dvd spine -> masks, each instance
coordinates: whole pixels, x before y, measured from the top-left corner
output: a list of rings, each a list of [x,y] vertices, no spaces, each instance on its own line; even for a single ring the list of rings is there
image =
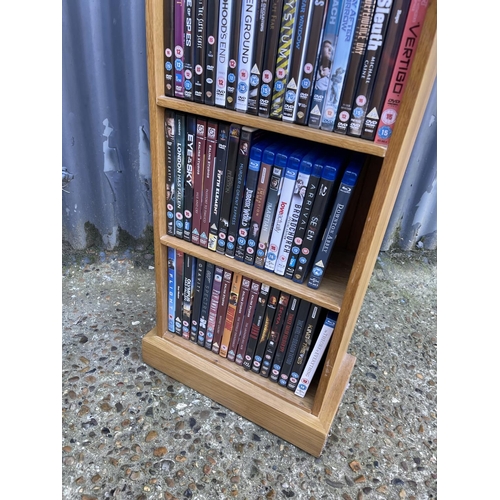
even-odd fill
[[[294,394],[300,397],[304,397],[306,394],[319,364],[329,342],[333,334],[336,325],[337,313],[329,312],[311,351],[309,358],[305,366]]]
[[[254,355],[264,320],[265,312],[270,289],[269,285],[262,284],[259,292],[252,322],[249,333],[245,352],[242,364],[243,368],[247,370],[251,370]]]
[[[194,59],[193,63],[194,69],[194,73],[193,77],[194,81],[193,90],[195,102],[203,104],[205,101],[205,71],[206,49],[206,32],[207,0],[195,0],[195,12],[194,27],[195,31],[194,42]]]
[[[163,16],[164,56],[165,78],[165,88],[164,86],[165,95],[169,97],[174,97],[175,93],[174,88],[174,49],[175,45],[174,34],[174,0],[163,0]]]
[[[278,303],[271,328],[268,341],[267,342],[259,374],[264,377],[268,378],[282,330],[290,297],[290,294],[284,292],[280,292]]]
[[[249,114],[258,115],[258,97],[264,58],[269,11],[269,7],[273,0],[260,0],[258,8],[256,23],[254,30],[255,35],[255,39],[250,67],[250,73],[246,112]]]
[[[206,263],[202,302],[201,303],[197,342],[199,346],[204,347],[206,337],[208,322],[212,289],[214,277],[215,267],[213,263],[208,262]]]
[[[203,290],[206,266],[206,262],[198,257],[197,261],[194,288],[194,294],[191,320],[190,335],[190,340],[196,344],[198,340],[199,324],[203,294]]]
[[[236,102],[236,92],[238,76],[238,62],[240,47],[240,34],[242,7],[244,0],[236,0],[232,7],[232,12],[230,32],[230,42],[228,56],[226,86],[225,105],[226,109],[234,110]]]
[[[276,59],[278,47],[283,6],[284,0],[271,0],[267,30],[266,45],[264,54],[264,58],[259,86],[258,99],[258,115],[262,117],[269,117],[271,105],[271,101],[276,63]]]
[[[292,57],[292,45],[296,24],[297,4],[298,0],[286,0],[283,6],[282,19],[281,21],[279,41],[276,62],[270,112],[269,117],[281,121],[282,117],[284,96]]]
[[[184,97],[184,17],[184,11],[185,5],[184,1],[175,0],[174,17],[174,38],[175,42],[174,53],[174,73],[175,77],[174,92],[175,97],[183,99]]]
[[[195,155],[194,168],[194,190],[193,203],[192,226],[191,242],[196,245],[200,245],[201,216],[202,206],[203,186],[205,162],[206,158],[206,141],[207,121],[202,118],[197,118],[196,129]]]
[[[203,183],[202,209],[200,227],[200,246],[207,248],[210,223],[210,216],[212,200],[213,174],[215,166],[217,144],[218,126],[218,122],[209,121],[207,125],[206,158]]]
[[[217,47],[216,84],[215,105],[221,107],[225,107],[226,101],[226,93],[227,77],[229,58],[229,54],[231,43],[231,25],[233,0],[220,0],[220,5]]]
[[[175,112],[171,110],[165,109],[165,148],[166,170],[165,174],[166,184],[166,205],[167,227],[167,235],[175,236],[175,134],[176,123],[175,116]]]
[[[184,254],[181,250],[176,250],[175,259],[176,259],[175,264],[176,277],[175,282],[175,333],[180,336],[182,336],[182,327],[183,305],[184,272]]]
[[[224,271],[221,267],[215,265],[213,284],[211,293],[209,310],[207,324],[207,329],[205,339],[204,347],[209,350],[212,350],[212,346],[216,327],[218,308],[219,305]]]
[[[245,315],[247,309],[248,299],[250,292],[251,280],[243,276],[241,281],[240,294],[237,305],[236,314],[234,321],[233,330],[228,348],[227,357],[228,360],[234,362],[240,341],[241,333]]]
[[[376,0],[362,0],[357,20],[353,41],[351,48],[348,67],[341,96],[333,129],[334,132],[345,135],[347,133],[348,125],[352,112],[357,84],[362,70],[362,65],[373,18],[373,14],[375,9]]]
[[[196,258],[186,253],[184,256],[184,273],[182,317],[182,337],[187,340],[190,340],[191,317],[192,311],[193,291],[193,287],[196,265]]]
[[[194,196],[195,185],[194,184],[194,171],[195,149],[196,127],[196,116],[189,114],[186,118],[186,159],[184,185],[183,226],[183,239],[191,243]]]
[[[193,0],[184,0],[184,15],[184,100],[193,101],[194,97],[193,87],[194,85],[193,71],[194,67],[193,61],[194,61],[193,25],[194,23]]]
[[[226,249],[226,241],[228,232],[231,207],[233,197],[235,174],[236,176],[237,161],[240,137],[241,130],[241,126],[237,124],[231,124],[229,131],[229,140],[224,185],[218,227],[216,250],[219,253],[224,254]]]
[[[316,331],[320,316],[322,313],[322,308],[316,305],[311,304],[308,320],[304,329],[304,334],[300,341],[298,352],[291,369],[289,378],[287,384],[287,389],[294,391],[302,374],[305,364],[307,360],[310,347]]]
[[[405,26],[388,89],[380,117],[380,122],[377,127],[374,142],[380,145],[388,145],[393,132],[393,128],[397,118],[403,94],[405,90],[417,47],[420,39],[421,31],[428,5],[428,0],[413,0],[410,9]]]
[[[212,344],[212,352],[219,355],[221,341],[223,336],[228,304],[229,297],[233,273],[227,270],[224,270],[219,303],[218,308],[216,322]]]
[[[298,0],[297,9],[296,29],[294,35],[289,73],[286,84],[286,90],[283,97],[282,120],[286,122],[293,123],[296,118],[298,98],[298,91],[302,77],[302,69],[305,59],[306,51],[305,51],[308,41],[312,18],[310,14],[312,7],[310,0]]]
[[[219,5],[219,0],[207,0],[206,27],[206,48],[204,72],[205,72],[205,87],[204,92],[205,104],[210,105],[215,105],[216,83],[217,56],[218,38],[218,27]]]
[[[262,365],[263,358],[266,348],[278,303],[280,292],[277,288],[270,288],[269,295],[266,307],[265,315],[263,321],[262,326],[251,365],[251,370],[256,373],[259,373]]]
[[[175,156],[175,202],[174,206],[175,226],[175,236],[183,240],[184,230],[184,184],[186,168],[186,130],[185,126],[186,120],[184,113],[175,112],[176,122]]]
[[[258,300],[258,296],[261,288],[261,283],[253,279],[250,287],[250,291],[246,310],[242,325],[241,332],[235,358],[235,363],[241,366],[243,363],[251,327]]]
[[[167,272],[168,294],[168,331],[172,333],[176,333],[175,330],[176,299],[176,253],[175,249],[171,247],[167,247]]]
[[[242,276],[238,273],[234,273],[231,284],[230,294],[229,296],[226,315],[224,322],[224,326],[223,333],[220,345],[219,354],[222,357],[227,357],[230,343],[233,335],[233,329],[235,322],[236,315],[242,280]]]

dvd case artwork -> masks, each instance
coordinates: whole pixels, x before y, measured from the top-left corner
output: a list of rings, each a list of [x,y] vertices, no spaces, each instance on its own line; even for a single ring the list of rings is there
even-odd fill
[[[256,16],[256,21],[254,29],[254,40],[252,58],[250,64],[246,112],[249,114],[258,115],[258,101],[259,89],[263,67],[264,56],[270,5],[273,0],[260,0]]]
[[[296,297],[292,296],[289,302],[285,319],[283,325],[281,333],[272,364],[269,379],[274,382],[278,382],[279,375],[283,364],[286,352],[295,321],[297,313],[301,300]]]
[[[392,13],[395,2],[391,0],[378,0],[375,7],[370,32],[365,51],[362,67],[353,100],[351,118],[350,116],[347,132],[349,136],[360,137],[363,123],[365,118],[375,81],[378,76],[378,70],[380,63],[383,49],[387,43],[386,39],[387,31],[392,19]]]
[[[175,113],[173,110],[165,109],[165,150],[166,170],[165,174],[166,182],[166,205],[167,227],[167,235],[175,236],[175,152],[175,130],[176,126]]]
[[[193,6],[194,0],[185,0],[184,3],[184,100],[193,101],[194,97],[193,86],[194,88],[194,80],[193,76],[194,64],[193,65],[194,57],[193,29],[194,23],[194,11]]]
[[[258,301],[258,297],[260,292],[261,285],[260,281],[252,280],[249,293],[247,305],[242,324],[240,336],[235,358],[235,363],[239,365],[243,365],[245,355],[249,336],[254,316]]]
[[[194,298],[193,294],[194,290],[194,283],[196,267],[197,262],[196,258],[186,253],[184,256],[184,276],[182,310],[182,337],[187,340],[190,340],[191,317],[192,311],[192,303]]]
[[[195,14],[194,25],[194,42],[193,81],[193,97],[195,102],[204,104],[205,100],[205,76],[204,72],[206,57],[206,32],[207,0],[195,0],[195,5],[194,10]]]
[[[321,40],[318,47],[315,67],[314,86],[311,92],[309,117],[308,118],[308,127],[319,128],[321,123],[321,118],[330,81],[332,77],[332,67],[333,61],[336,51],[338,37],[341,21],[341,8],[342,2],[338,0],[333,0],[329,3]],[[311,66],[307,69],[311,70]]]
[[[275,314],[277,308],[280,291],[275,288],[271,288],[269,292],[265,313],[260,333],[255,350],[251,366],[251,370],[256,373],[259,373],[262,365],[263,356],[264,356],[268,341]]]
[[[222,121],[219,126],[215,164],[212,192],[212,198],[210,215],[208,239],[208,250],[216,251],[218,235],[219,215],[221,210],[221,206],[224,189],[225,172],[227,165],[228,148],[229,142],[229,133],[230,125]]]
[[[176,274],[175,285],[175,332],[177,335],[182,336],[182,328],[183,306],[183,299],[184,277],[184,254],[181,250],[176,250],[175,255],[175,270]]]
[[[318,154],[315,150],[307,154],[302,158],[293,189],[290,201],[288,216],[285,223],[282,238],[277,257],[274,272],[279,275],[284,276],[293,240],[302,208],[303,203],[306,193],[313,164]]]
[[[308,357],[310,347],[323,311],[321,307],[314,304],[311,304],[308,318],[304,329],[304,333],[300,341],[298,352],[291,369],[287,384],[287,389],[294,391],[302,374],[306,362]]]
[[[380,117],[380,122],[377,127],[374,142],[381,145],[388,145],[393,132],[393,128],[396,121],[403,94],[407,84],[408,78],[413,62],[415,53],[420,39],[421,31],[428,5],[428,0],[412,0],[409,13],[406,22],[401,42],[398,51],[391,78]]]
[[[198,116],[196,123],[195,155],[194,166],[194,182],[193,205],[192,221],[191,242],[196,245],[200,245],[201,218],[203,189],[204,172],[206,157],[206,144],[207,122],[204,118]]]
[[[246,126],[241,127],[236,169],[234,179],[233,195],[231,205],[230,215],[226,241],[225,255],[229,257],[234,258],[235,253],[237,236],[240,220],[241,208],[247,173],[250,151],[254,143],[263,137],[264,130]]]
[[[321,181],[318,190],[310,215],[293,275],[292,280],[298,283],[303,283],[308,275],[318,245],[320,241],[326,220],[330,212],[339,183],[345,164],[347,153],[343,150],[338,150],[338,154],[325,160]]]
[[[184,187],[183,220],[183,238],[185,241],[192,242],[191,241],[194,195],[194,171],[195,149],[196,127],[196,116],[189,114],[186,117],[186,156]]]
[[[275,143],[264,150],[257,184],[256,188],[250,225],[244,256],[244,262],[250,265],[254,264],[257,245],[259,241],[260,231],[271,174],[275,157],[281,148],[280,144]]]
[[[320,361],[333,334],[338,315],[330,310],[325,319],[318,336],[310,352],[310,354],[301,376],[294,394],[300,397],[304,397],[305,396],[313,378]]]
[[[303,147],[290,153],[287,162],[283,177],[283,182],[282,186],[276,214],[270,238],[269,245],[265,260],[264,269],[273,272],[275,269],[280,247],[283,237],[285,226],[287,221],[292,197],[301,160],[304,155],[307,151]]]
[[[205,87],[204,92],[205,104],[210,105],[215,105],[216,83],[217,58],[218,36],[219,2],[219,0],[207,0],[206,25],[206,32],[205,63],[204,67],[205,77]]]
[[[343,0],[339,30],[335,52],[332,63],[332,68],[321,116],[319,117],[320,123],[320,129],[332,132],[337,114],[340,97],[344,86],[345,76],[348,69],[350,54],[352,46],[355,28],[358,16],[360,5],[360,0]]]
[[[230,30],[231,36],[228,54],[226,85],[225,104],[226,109],[234,110],[236,102],[236,91],[238,75],[238,61],[240,46],[240,34],[242,7],[245,0],[235,0],[235,1],[232,7],[231,25]]]
[[[175,93],[174,84],[174,49],[175,45],[174,34],[174,0],[163,0],[163,19],[164,55],[165,79],[164,91],[166,96],[173,97]]]
[[[355,152],[349,164],[343,174],[335,199],[334,205],[323,234],[317,252],[313,257],[313,263],[307,286],[316,290],[321,283],[326,269],[330,260],[332,251],[343,220],[363,165],[365,161],[366,157],[363,153]]]
[[[366,111],[366,115],[362,121],[361,138],[373,141],[379,121],[382,106],[390,81],[406,20],[410,7],[411,0],[395,0],[392,7],[392,11],[390,20],[386,35],[386,39],[381,53],[380,62],[376,77],[370,97],[367,103]]]
[[[241,15],[240,38],[238,60],[237,80],[236,91],[235,110],[242,112],[246,112],[248,108],[248,98],[250,82],[250,73],[252,69],[253,55],[255,44],[255,35],[257,19],[259,14],[259,1],[255,0],[242,0],[243,5]]]
[[[275,163],[272,168],[267,197],[262,219],[262,224],[259,236],[259,240],[255,256],[254,266],[263,269],[264,267],[270,237],[280,196],[283,179],[282,173],[286,167],[279,166]]]
[[[245,352],[242,365],[246,370],[250,370],[252,366],[252,363],[255,351],[263,324],[270,287],[266,284],[261,284],[260,290],[258,296],[253,318],[249,333]]]
[[[210,310],[210,305],[215,269],[215,264],[206,261],[203,289],[203,294],[200,311],[197,342],[199,346],[204,347],[206,337],[208,322],[208,318]]]
[[[300,77],[297,83],[297,95],[295,119],[295,123],[303,125],[307,124],[311,94],[315,80],[315,73],[317,66],[317,60],[318,48],[323,34],[326,15],[327,2],[319,1],[311,5],[310,28],[307,45],[305,46],[304,55],[300,70]],[[330,4],[340,4],[339,0],[330,0]]]
[[[197,260],[195,275],[194,290],[192,310],[190,332],[190,340],[196,344],[198,341],[199,323],[203,296],[203,291],[206,266],[206,261],[199,258]]]
[[[312,2],[309,0],[298,0],[294,36],[291,49],[291,58],[289,68],[289,72],[286,83],[286,88],[283,100],[282,115],[282,120],[286,122],[293,123],[296,118],[298,94],[302,77],[302,69],[305,59],[306,51],[305,49],[308,44],[312,18],[310,14],[312,7]]]
[[[299,0],[285,0],[283,7],[277,55],[275,68],[273,88],[271,100],[271,105],[269,117],[275,119],[281,120],[282,116],[284,99],[292,55],[292,45],[296,24],[297,4]]]
[[[334,122],[333,132],[346,135],[348,128],[348,124],[351,117],[357,84],[363,67],[362,65],[371,27],[374,12],[376,4],[376,0],[361,0],[361,2],[352,43],[347,71],[344,78],[344,84],[337,111],[337,115]]]
[[[316,197],[317,189],[321,181],[323,166],[322,160],[320,157],[313,165],[306,192],[303,200],[300,214],[297,223],[292,242],[284,275],[287,279],[292,279],[294,270],[295,268],[309,219],[310,214]]]
[[[220,344],[219,355],[222,357],[227,357],[230,343],[233,332],[233,328],[235,321],[242,280],[242,275],[238,273],[234,273],[232,279],[225,320],[224,321],[224,326],[222,338]]]
[[[174,16],[174,39],[175,43],[174,52],[174,73],[175,77],[174,92],[175,97],[183,99],[184,97],[184,25],[184,11],[185,5],[183,1],[175,1]]]
[[[176,122],[175,129],[176,134],[175,139],[175,201],[174,206],[175,228],[175,236],[183,240],[184,232],[184,185],[186,157],[186,117],[184,113],[176,112],[175,117]]]
[[[218,308],[216,322],[212,344],[212,352],[219,355],[221,341],[223,336],[228,304],[233,273],[228,270],[224,270],[219,303]]]
[[[293,364],[299,348],[299,344],[302,338],[311,305],[308,301],[301,300],[297,313],[294,325],[283,361],[278,380],[278,383],[283,386],[287,385]]]
[[[231,24],[233,4],[236,0],[220,0],[219,20],[217,45],[216,80],[216,84],[215,105],[221,107],[225,107],[226,103],[226,91],[228,67],[231,43]]]
[[[262,158],[264,150],[270,144],[270,139],[265,139],[253,145],[250,151],[250,155],[244,192],[241,204],[241,213],[237,235],[236,246],[234,256],[236,260],[243,261],[245,256],[245,249],[249,233],[252,216],[254,200],[258,182]]]
[[[282,329],[285,319],[290,297],[290,294],[284,292],[280,292],[278,302],[269,335],[261,365],[259,374],[262,376],[267,378],[269,376],[271,367],[279,340],[281,335]]]
[[[172,333],[176,333],[175,328],[176,300],[176,271],[175,267],[176,261],[176,253],[175,249],[171,247],[167,247],[167,272],[168,294],[168,330]]]
[[[210,230],[210,218],[212,201],[213,173],[215,169],[218,129],[218,122],[209,120],[207,126],[206,155],[203,184],[202,199],[202,206],[200,228],[200,246],[207,248],[208,246],[208,237]]]
[[[204,347],[209,350],[212,350],[212,346],[216,327],[218,309],[219,305],[224,271],[222,267],[215,266],[214,276],[213,281],[210,302],[207,325],[207,328]]]
[[[266,44],[264,53],[264,57],[259,85],[259,89],[257,105],[258,107],[258,115],[262,117],[269,117],[271,106],[271,102],[276,63],[276,58],[280,36],[280,30],[284,0],[271,0],[267,29]]]
[[[234,188],[234,183],[236,172],[239,147],[241,129],[241,125],[232,123],[229,129],[228,149],[223,192],[219,218],[216,251],[224,255],[226,247],[226,241],[228,232],[230,215]]]
[[[227,353],[227,359],[234,362],[235,360],[240,340],[243,322],[247,308],[248,298],[250,293],[251,279],[242,276],[240,289],[233,326]]]

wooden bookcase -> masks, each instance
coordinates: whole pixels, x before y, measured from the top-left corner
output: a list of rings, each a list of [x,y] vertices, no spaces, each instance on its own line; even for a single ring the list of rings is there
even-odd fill
[[[146,0],[146,23],[153,203],[156,287],[156,327],[142,339],[142,353],[144,362],[221,404],[314,456],[321,454],[356,359],[347,352],[349,344],[385,232],[436,75],[436,0],[430,1],[421,37],[393,135],[387,148],[368,141],[287,123],[164,96],[163,37],[163,0]],[[369,164],[358,190],[357,200],[352,202],[336,243],[336,250],[325,278],[317,291],[284,278],[237,261],[166,234],[166,215],[164,113],[166,108],[277,132],[285,136],[304,138],[311,141],[369,154]],[[293,392],[168,331],[167,321],[167,245],[256,279],[339,313],[334,335],[328,349],[322,371],[318,373],[305,398],[296,397]]]

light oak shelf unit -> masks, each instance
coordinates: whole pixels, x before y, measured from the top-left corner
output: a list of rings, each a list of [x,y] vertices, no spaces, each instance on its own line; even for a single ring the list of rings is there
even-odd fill
[[[156,327],[142,339],[142,355],[145,362],[311,454],[320,456],[356,360],[347,351],[380,247],[419,128],[436,75],[436,0],[430,1],[416,56],[390,144],[385,148],[363,140],[177,99],[164,96],[163,39],[163,23],[162,0],[146,0],[146,19],[151,152],[156,284]],[[326,277],[319,290],[313,290],[286,279],[215,253],[166,234],[164,112],[166,108],[256,127],[292,137],[366,153],[369,157],[357,193],[357,199],[353,199],[336,242],[336,249]],[[305,398],[298,398],[291,391],[167,331],[167,245],[256,279],[339,313],[334,335],[328,349],[322,370],[315,378]]]

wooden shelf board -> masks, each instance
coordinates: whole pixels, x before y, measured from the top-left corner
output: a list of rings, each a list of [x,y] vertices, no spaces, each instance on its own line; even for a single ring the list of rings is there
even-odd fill
[[[291,280],[278,275],[241,262],[226,256],[175,237],[165,235],[160,238],[162,244],[190,254],[197,258],[213,263],[234,272],[240,273],[250,278],[258,280],[303,299],[311,301],[320,306],[336,312],[340,311],[354,257],[353,252],[337,250],[333,254],[326,273],[318,290],[313,290],[305,284],[298,284]]]
[[[228,110],[219,107],[201,104],[171,97],[161,96],[156,98],[156,105],[166,108],[207,117],[228,122],[236,123],[274,132],[287,136],[291,136],[315,142],[381,157],[385,157],[387,148],[366,140],[320,130],[309,127],[256,116],[240,112]]]
[[[144,362],[210,398],[316,457],[321,454],[334,416],[324,421],[310,413],[313,394],[306,398],[299,398],[288,390],[255,374],[246,372],[243,368],[210,352],[173,334],[160,337],[155,327],[142,340],[142,354]],[[329,404],[336,409],[339,405],[349,379],[355,360],[354,356],[346,355],[342,369],[337,378],[338,386],[335,397]]]

